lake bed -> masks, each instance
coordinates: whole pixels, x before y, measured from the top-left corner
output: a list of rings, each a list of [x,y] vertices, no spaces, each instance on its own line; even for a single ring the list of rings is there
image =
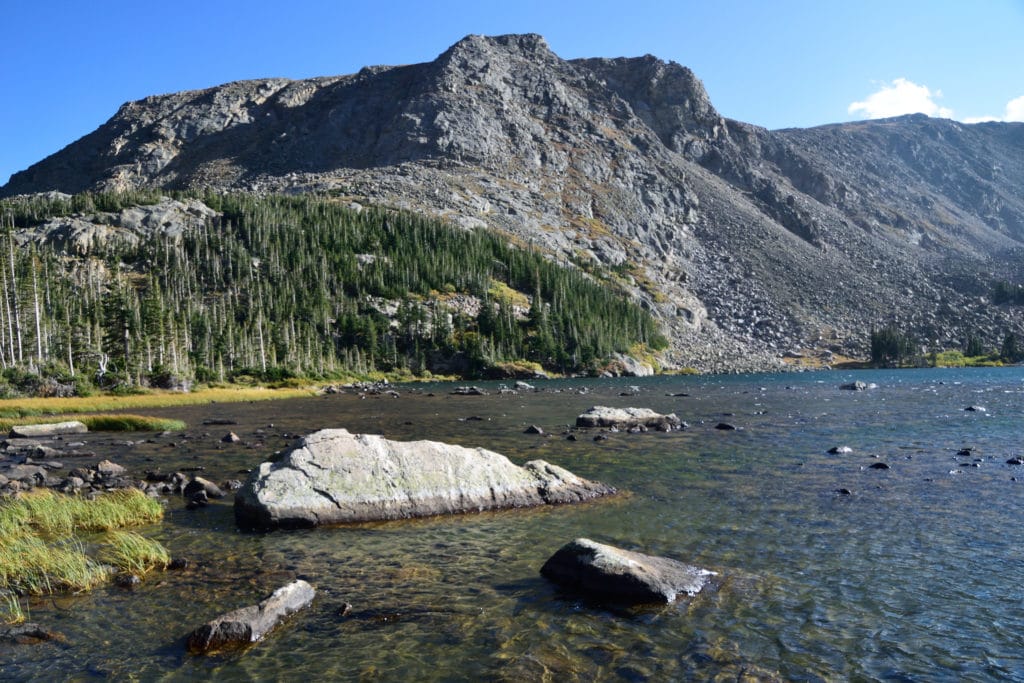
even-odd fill
[[[1001,368],[712,377],[537,381],[538,393],[500,394],[487,382],[488,396],[453,396],[450,383],[397,387],[400,397],[349,394],[248,404],[220,404],[148,411],[188,422],[185,434],[157,435],[88,435],[93,449],[139,473],[195,468],[214,482],[238,477],[301,434],[330,426],[401,440],[430,439],[497,450],[518,464],[540,458],[621,489],[619,496],[580,505],[263,534],[237,532],[229,498],[193,512],[171,499],[164,524],[144,531],[193,564],[187,571],[153,574],[132,592],[112,586],[86,595],[31,601],[30,619],[67,636],[65,642],[2,648],[4,679],[273,680],[702,680],[743,674],[770,680],[1024,680],[1021,562],[1024,467],[1005,464],[1023,452],[1024,368]],[[649,554],[663,555],[719,572],[715,584],[694,598],[661,608],[613,609],[563,592],[539,576],[540,565],[563,544],[579,536]],[[189,657],[183,643],[189,630],[225,611],[256,602],[293,578],[304,578],[320,591],[314,605],[247,652],[213,657]],[[562,432],[593,405],[634,406],[675,413],[690,425],[682,432],[616,433],[603,442],[582,431],[570,442]],[[864,392],[838,389],[854,379],[879,385]],[[239,445],[219,441],[229,429],[242,437]],[[543,427],[545,436],[522,433],[531,423]],[[852,454],[828,454],[832,446],[850,446]],[[202,426],[209,419],[231,420],[231,426]],[[723,420],[738,430],[714,429]]]

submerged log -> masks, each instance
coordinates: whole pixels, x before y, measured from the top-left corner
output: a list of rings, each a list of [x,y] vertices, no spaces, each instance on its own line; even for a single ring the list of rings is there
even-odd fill
[[[297,580],[276,590],[267,598],[257,605],[244,607],[224,614],[196,629],[188,636],[187,646],[191,654],[207,654],[226,649],[242,647],[259,641],[289,615],[308,606],[315,597],[315,589],[305,580]]]
[[[315,525],[398,519],[582,501],[616,492],[613,487],[583,479],[564,469],[538,459],[519,467],[497,452],[430,441],[398,442],[375,435],[356,435],[342,429],[328,429],[308,435],[275,461],[262,463],[235,496],[235,519],[242,528],[310,527]]]

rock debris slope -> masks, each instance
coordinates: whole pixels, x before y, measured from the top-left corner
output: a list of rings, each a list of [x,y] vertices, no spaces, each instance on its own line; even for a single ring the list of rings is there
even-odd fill
[[[267,79],[154,97],[126,104],[101,128],[12,178],[0,194],[145,186],[222,188],[251,191],[324,192],[442,215],[469,228],[494,228],[582,267],[612,269],[663,321],[674,343],[667,361],[708,371],[770,368],[789,350],[863,352],[870,327],[895,321],[934,345],[955,346],[970,333],[995,344],[1008,331],[1024,331],[1019,310],[989,306],[983,299],[993,278],[1024,279],[1020,257],[1024,231],[1024,124],[992,123],[969,125],[917,116],[775,132],[724,118],[715,110],[698,78],[687,68],[652,57],[562,60],[536,34],[492,37],[468,36],[427,64],[366,68],[354,75],[303,80]]]

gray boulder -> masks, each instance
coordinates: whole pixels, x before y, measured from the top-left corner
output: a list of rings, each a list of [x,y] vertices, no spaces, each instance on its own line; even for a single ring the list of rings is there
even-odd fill
[[[706,585],[715,572],[694,567],[675,560],[629,551],[583,538],[578,538],[559,549],[541,568],[541,574],[550,580],[567,588],[597,597],[628,603],[673,603],[679,594],[695,595]]]
[[[498,509],[577,502],[616,492],[613,487],[581,478],[561,468],[538,459],[517,467],[503,455],[481,448],[470,448],[430,441],[396,442],[377,435],[355,435],[344,429],[327,429],[305,436],[274,462],[262,462],[235,496],[235,519],[242,528],[310,527],[315,525],[398,519]]]
[[[576,427],[591,428],[599,427],[626,430],[635,427],[645,427],[668,431],[682,428],[682,421],[673,413],[664,415],[645,408],[617,408],[601,406],[594,406],[576,418]]]
[[[286,617],[295,612],[306,607],[314,600],[316,590],[305,580],[297,580],[276,590],[272,594],[257,605],[244,607],[224,614],[196,629],[188,636],[187,645],[189,652],[196,654],[206,654],[226,649],[244,646],[259,641]]]
[[[200,492],[204,492],[208,498],[222,498],[226,495],[222,489],[214,483],[202,477],[195,476],[184,488],[183,493],[185,497],[190,498]]]
[[[87,433],[88,429],[86,425],[79,421],[64,421],[66,422],[26,425],[16,426],[11,429],[10,436],[14,438],[33,438],[72,434]]]
[[[640,360],[628,355],[616,353],[612,356],[615,368],[620,376],[627,377],[646,377],[655,375],[654,368],[648,363]]]

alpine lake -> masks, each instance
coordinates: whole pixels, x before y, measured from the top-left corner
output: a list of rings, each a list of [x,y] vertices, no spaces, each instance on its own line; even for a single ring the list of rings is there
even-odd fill
[[[189,427],[183,434],[86,434],[89,448],[135,472],[192,470],[215,482],[236,479],[302,434],[331,426],[401,440],[429,439],[498,450],[518,464],[540,458],[621,489],[617,496],[584,504],[305,530],[244,534],[235,527],[231,496],[191,512],[178,497],[169,499],[164,523],[141,530],[190,563],[186,570],[150,573],[134,590],[110,586],[85,594],[28,600],[29,619],[65,637],[36,645],[0,645],[0,678],[5,680],[274,681],[673,681],[706,680],[866,681],[1024,681],[1024,467],[1005,462],[1024,453],[1024,367],[622,379],[538,380],[536,392],[498,393],[498,383],[481,383],[488,396],[456,396],[450,383],[396,387],[401,396],[342,394],[303,399],[151,410],[149,414],[185,419]],[[567,594],[540,576],[539,567],[562,545],[579,536],[717,571],[714,582],[701,593],[668,606],[618,607]],[[293,578],[305,578],[319,591],[313,604],[246,651],[192,657],[183,645],[190,630],[227,611],[256,603]],[[569,441],[564,430],[594,404],[675,412],[690,427],[673,433],[613,433],[601,442],[588,430]],[[857,380],[878,386],[864,391],[840,390],[840,385]],[[851,454],[828,454],[833,446],[849,446]],[[243,443],[220,442],[230,429]],[[534,423],[546,434],[523,434]]]

